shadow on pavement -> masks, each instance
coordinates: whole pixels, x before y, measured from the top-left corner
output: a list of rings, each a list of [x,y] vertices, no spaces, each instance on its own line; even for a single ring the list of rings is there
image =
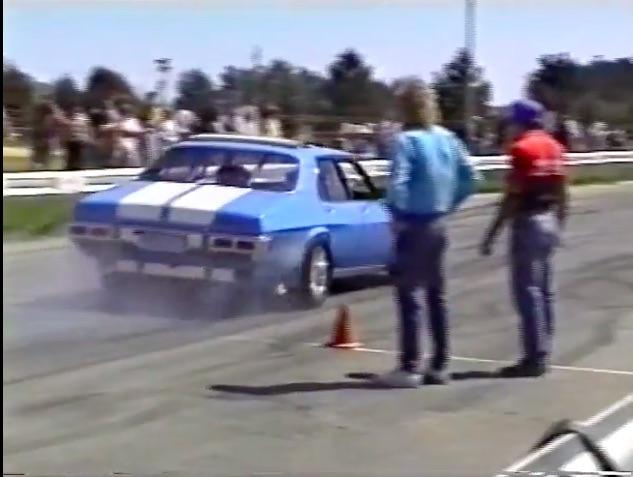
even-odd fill
[[[207,390],[223,393],[256,396],[274,396],[294,394],[355,389],[362,389],[366,390],[370,389],[377,390],[386,388],[378,384],[373,380],[379,376],[373,373],[361,372],[353,372],[346,375],[349,381],[315,382],[296,382],[259,386],[233,385],[224,384],[212,385],[207,386]],[[451,379],[455,381],[460,381],[482,379],[497,379],[505,377],[498,370],[490,371],[486,371],[470,370],[472,371],[456,372],[451,374]]]
[[[207,387],[208,390],[222,393],[239,394],[255,396],[276,396],[303,393],[311,393],[329,391],[356,389],[380,389],[379,387],[370,382],[358,381],[335,381],[331,382],[293,382],[289,383],[260,386],[228,385],[212,385]]]
[[[486,371],[478,370],[469,370],[467,371],[450,373],[451,380],[456,381],[461,381],[483,379],[499,379],[504,377],[499,370]],[[378,377],[378,375],[374,373],[358,372],[347,373],[346,377],[356,380],[369,381]]]

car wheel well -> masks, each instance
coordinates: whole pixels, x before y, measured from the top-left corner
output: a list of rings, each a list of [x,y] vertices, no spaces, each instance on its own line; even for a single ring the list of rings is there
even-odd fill
[[[328,234],[324,232],[321,232],[313,237],[306,245],[306,251],[312,247],[316,245],[322,245],[327,255],[329,260],[332,267],[334,266],[334,261],[330,245],[330,238]]]

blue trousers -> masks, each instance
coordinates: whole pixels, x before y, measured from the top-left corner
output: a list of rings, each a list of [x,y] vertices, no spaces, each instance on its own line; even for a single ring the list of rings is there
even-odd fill
[[[534,362],[546,361],[550,356],[555,327],[554,293],[553,286],[553,254],[559,243],[559,230],[557,220],[553,213],[546,212],[539,214],[525,214],[514,219],[511,227],[510,242],[510,277],[513,302],[520,319],[520,340],[524,359]]]
[[[442,218],[427,224],[407,224],[395,237],[393,262],[391,272],[394,283],[394,295],[399,321],[399,336],[400,368],[409,372],[418,372],[422,361],[421,330],[422,326],[420,292],[424,291],[426,300],[426,315],[433,346],[430,368],[436,371],[441,371],[447,366],[449,357],[449,338],[447,308],[445,298],[446,291],[445,276],[445,258],[448,241],[446,226]]]

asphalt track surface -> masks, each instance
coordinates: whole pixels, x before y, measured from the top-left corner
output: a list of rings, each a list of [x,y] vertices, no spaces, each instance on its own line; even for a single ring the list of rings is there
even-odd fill
[[[364,475],[492,475],[519,459],[552,422],[562,418],[583,420],[633,391],[633,220],[633,190],[629,187],[591,188],[576,194],[573,217],[558,259],[560,317],[555,359],[556,369],[545,379],[502,380],[484,376],[517,353],[516,321],[509,301],[503,242],[491,259],[478,258],[475,246],[492,210],[476,207],[452,219],[451,298],[455,382],[447,386],[408,390],[376,390],[347,373],[381,372],[393,367],[394,313],[389,290],[383,286],[344,290],[319,311],[300,313],[273,312],[228,319],[216,316],[181,317],[166,295],[146,297],[123,313],[112,313],[100,307],[96,279],[90,268],[67,247],[3,253],[3,358],[4,472],[96,474],[116,471],[143,474],[164,471],[187,471],[194,475],[242,475],[262,471],[317,475],[332,470]],[[349,303],[366,350],[342,352],[313,346],[327,339],[334,316],[334,306]]]

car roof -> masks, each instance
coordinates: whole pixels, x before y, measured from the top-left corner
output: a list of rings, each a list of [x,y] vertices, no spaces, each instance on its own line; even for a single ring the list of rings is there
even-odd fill
[[[172,146],[172,148],[185,147],[214,147],[226,149],[243,150],[257,152],[266,152],[274,154],[290,155],[298,158],[307,157],[314,157],[326,155],[333,156],[343,156],[348,157],[352,155],[345,151],[324,147],[287,139],[237,135],[213,134],[202,134],[192,136],[184,141],[178,143]]]

